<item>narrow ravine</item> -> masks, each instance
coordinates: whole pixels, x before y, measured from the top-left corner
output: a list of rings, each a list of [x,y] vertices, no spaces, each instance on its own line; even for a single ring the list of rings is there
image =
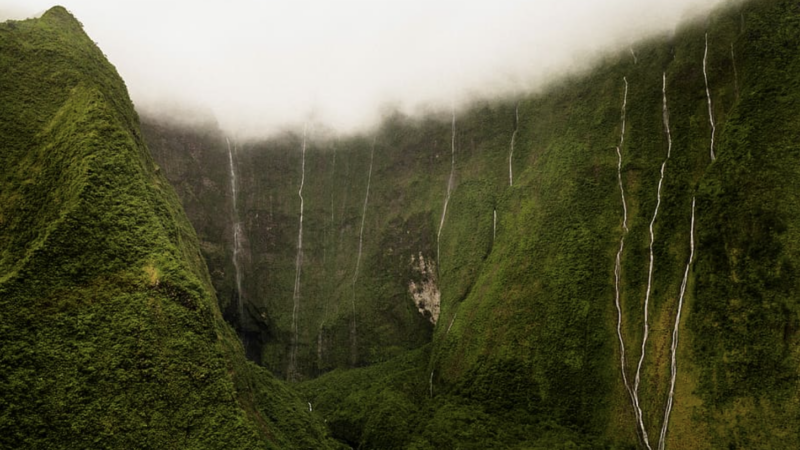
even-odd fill
[[[232,261],[235,269],[235,279],[237,291],[237,311],[240,324],[243,320],[242,277],[239,259],[241,252],[242,225],[239,218],[237,203],[237,196],[238,186],[234,160],[229,139],[226,137],[229,159],[229,164],[231,184],[232,206],[233,236],[234,244]]]
[[[356,310],[355,302],[356,294],[356,283],[358,278],[363,247],[363,237],[366,213],[368,204],[371,181],[371,177],[373,169],[375,147],[377,138],[373,138],[370,156],[370,161],[365,195],[362,210],[362,214],[359,235],[359,243],[356,264],[352,280],[352,295],[351,299],[352,311],[351,334],[351,362],[354,366],[357,361],[357,333]]]
[[[513,187],[513,157],[515,145],[515,138],[518,132],[519,120],[519,102],[517,102],[515,109],[515,127],[511,137],[509,159],[508,157],[509,167],[509,185]]]
[[[654,267],[654,250],[653,248],[655,240],[654,227],[658,214],[661,203],[661,194],[665,173],[667,163],[671,155],[672,140],[669,125],[669,118],[667,106],[666,87],[666,77],[665,72],[662,75],[662,113],[663,125],[667,136],[668,144],[666,156],[660,168],[660,177],[657,188],[657,200],[651,220],[649,224],[649,234],[650,238],[649,247],[649,263],[647,285],[644,306],[644,326],[640,357],[638,363],[635,377],[633,393],[638,403],[639,388],[641,379],[641,372],[646,354],[646,346],[649,335],[649,305],[652,288],[652,282]]]
[[[673,404],[677,370],[677,351],[682,308],[687,288],[690,267],[693,261],[694,251],[695,196],[692,200],[692,209],[690,231],[690,253],[681,285],[676,316],[673,328],[671,350],[671,364],[670,368],[671,372],[670,387],[668,397],[665,408],[664,416],[658,446],[658,450],[664,450],[665,446],[668,429],[669,420]]]
[[[300,305],[300,283],[303,255],[302,245],[304,204],[303,191],[305,176],[305,161],[307,133],[307,123],[303,131],[301,167],[301,181],[298,192],[300,200],[300,209],[298,233],[296,260],[296,271],[294,283],[292,318],[292,332],[290,358],[289,367],[287,371],[287,379],[295,382],[297,369],[296,370],[298,343],[298,317]]]
[[[705,48],[703,62],[703,71],[705,83],[705,88],[707,96],[709,119],[712,130],[711,134],[710,155],[712,162],[716,159],[714,151],[715,137],[715,132],[716,128],[713,113],[712,101],[708,82],[707,69],[708,41],[708,34],[706,31],[705,36]]]
[[[437,267],[441,269],[440,260],[440,240],[441,234],[445,221],[448,205],[450,198],[454,180],[455,160],[455,139],[456,121],[455,110],[453,107],[452,114],[451,145],[451,169],[448,181],[446,194],[439,226],[437,233]]]

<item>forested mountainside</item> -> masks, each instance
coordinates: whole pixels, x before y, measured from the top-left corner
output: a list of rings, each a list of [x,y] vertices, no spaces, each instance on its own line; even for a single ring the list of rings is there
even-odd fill
[[[195,234],[171,186],[156,167],[141,135],[139,120],[119,75],[66,9],[56,6],[38,19],[0,23],[0,353],[0,448],[334,448],[339,445],[326,437],[325,426],[292,391],[266,371],[247,360],[232,328],[223,321]]]
[[[339,440],[361,448],[794,448],[800,446],[800,328],[798,294],[800,114],[800,5],[796,1],[766,0],[733,3],[709,16],[605,58],[587,73],[565,77],[538,93],[502,101],[476,102],[469,107],[425,117],[388,116],[374,132],[340,137],[311,122],[299,130],[259,141],[240,141],[209,126],[189,129],[146,118],[143,132],[156,161],[177,190],[196,228],[226,318],[234,325],[253,359],[296,385]]]
[[[0,446],[10,448],[398,448],[800,448],[800,308],[798,300],[800,128],[800,3],[788,0],[735,2],[711,15],[607,57],[586,73],[565,77],[539,92],[419,117],[391,114],[372,132],[342,137],[314,123],[265,140],[245,141],[223,134],[212,124],[187,128],[150,117],[140,123],[120,76],[68,11],[57,6],[38,19],[0,23],[0,400]]]

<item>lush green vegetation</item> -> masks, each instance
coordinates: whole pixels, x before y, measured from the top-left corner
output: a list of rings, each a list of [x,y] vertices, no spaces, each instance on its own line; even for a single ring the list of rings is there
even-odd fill
[[[636,62],[627,51],[607,56],[590,72],[561,79],[539,94],[503,101],[477,103],[455,112],[455,136],[449,113],[421,118],[392,115],[368,135],[341,137],[314,130],[307,141],[304,240],[297,341],[298,371],[306,381],[290,386],[245,359],[240,342],[222,315],[233,322],[251,357],[279,375],[286,374],[291,345],[302,135],[289,133],[264,141],[235,143],[239,186],[239,217],[245,229],[244,288],[236,293],[231,260],[232,209],[225,137],[211,126],[185,129],[148,120],[144,137],[122,81],[70,14],[56,7],[40,19],[0,24],[0,308],[0,445],[6,447],[138,447],[325,448],[339,443],[362,448],[636,448],[640,444],[620,370],[614,268],[620,237],[625,236],[620,285],[628,380],[632,380],[640,357],[649,259],[649,228],[668,140],[662,121],[662,77],[665,73],[672,151],[666,165],[653,247],[655,266],[639,396],[651,444],[657,441],[669,388],[672,331],[689,245],[692,198],[696,198],[695,253],[681,322],[677,385],[666,448],[794,448],[800,446],[800,308],[797,299],[799,224],[800,9],[794,0],[766,0],[735,4],[663,37],[635,45]],[[434,283],[441,294],[441,313],[435,325],[412,304],[411,284]],[[620,142],[624,79],[628,85],[621,175],[628,207],[628,232],[623,230],[615,148]],[[703,65],[707,32],[707,73],[715,121],[715,162],[710,159],[711,135]],[[455,142],[455,179],[443,227],[439,229],[450,170],[451,142]],[[520,118],[513,161],[514,187],[508,184],[508,153],[518,104]],[[368,203],[364,206],[372,146],[375,153]],[[191,228],[167,179],[174,185],[198,234]],[[237,295],[247,302],[242,316],[235,309]],[[419,272],[420,257],[431,271]]]
[[[626,51],[606,56],[592,71],[560,80],[540,93],[506,101],[478,103],[456,112],[455,183],[440,241],[436,240],[450,169],[451,115],[414,119],[395,114],[365,136],[337,137],[313,132],[306,158],[304,252],[299,320],[299,371],[309,378],[335,370],[298,386],[340,441],[364,448],[599,448],[636,448],[639,444],[630,399],[621,380],[613,263],[622,235],[626,235],[621,267],[621,298],[628,379],[632,381],[640,358],[650,250],[649,228],[668,142],[662,119],[662,77],[665,73],[672,148],[665,170],[653,248],[654,267],[649,309],[650,330],[638,391],[651,444],[657,443],[669,389],[672,333],[682,278],[689,255],[692,198],[696,198],[695,251],[681,323],[677,384],[666,448],[791,448],[799,446],[800,315],[797,298],[798,218],[798,141],[800,9],[792,0],[767,0],[732,4],[699,22],[685,24],[673,34],[634,45],[637,61]],[[281,374],[287,369],[296,251],[301,135],[288,133],[270,140],[240,144],[241,196],[248,240],[244,287],[251,327],[262,322],[262,363]],[[407,284],[420,281],[413,261],[436,262],[436,281],[441,293],[441,316],[433,329],[412,303]],[[629,231],[624,234],[615,148],[620,141],[624,78],[629,82],[621,174],[627,202]],[[377,152],[366,214],[360,272],[355,271],[370,150],[374,138]],[[708,34],[707,74],[714,115],[716,162],[710,159],[711,135],[703,65]],[[514,187],[508,184],[508,154],[517,103],[520,119],[514,154]],[[163,155],[165,163],[182,157],[178,147]]]
[[[138,119],[121,78],[67,10],[56,6],[39,19],[0,24],[0,298],[0,446],[6,448],[323,448],[334,445],[326,440],[324,425],[307,412],[302,402],[267,371],[248,362],[230,327],[222,319],[195,235],[172,188],[156,168],[139,130]]]

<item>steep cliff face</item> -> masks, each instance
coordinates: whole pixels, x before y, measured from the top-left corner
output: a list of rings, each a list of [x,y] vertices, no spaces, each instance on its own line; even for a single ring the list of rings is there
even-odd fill
[[[66,9],[57,6],[38,19],[0,23],[0,311],[0,446],[7,448],[273,448],[328,446],[322,423],[306,412],[303,403],[263,369],[247,362],[231,328],[222,320],[196,236],[167,180],[158,172],[140,133],[137,116],[120,77]]]
[[[798,252],[798,115],[800,107],[800,11],[795,1],[770,0],[737,4],[661,38],[635,45],[636,59],[627,51],[608,57],[589,73],[564,79],[539,94],[418,119],[394,115],[368,136],[333,137],[315,129],[236,145],[238,220],[243,221],[242,289],[245,318],[238,326],[258,337],[250,350],[272,371],[301,381],[336,368],[372,365],[364,369],[334,372],[300,386],[339,439],[369,448],[417,448],[574,445],[655,448],[790,448],[798,446],[800,352],[797,266]],[[221,247],[232,261],[233,219],[226,213],[210,218],[227,236],[207,238],[219,261]],[[177,180],[168,167],[188,154],[179,145],[162,151],[147,137],[169,179]],[[231,299],[233,262],[222,263],[217,283]],[[217,186],[230,186],[230,179],[201,162],[197,168]],[[199,155],[226,155],[221,133]],[[210,201],[214,209],[231,211],[231,197]],[[199,187],[193,184],[177,190],[185,199]],[[188,132],[161,128],[160,135]]]

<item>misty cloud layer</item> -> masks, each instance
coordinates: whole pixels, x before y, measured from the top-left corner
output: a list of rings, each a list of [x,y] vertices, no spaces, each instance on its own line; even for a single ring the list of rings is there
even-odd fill
[[[63,5],[75,15],[122,75],[140,112],[160,112],[186,122],[196,114],[216,117],[224,130],[243,136],[261,135],[308,120],[319,121],[345,132],[373,124],[387,105],[411,112],[421,107],[446,108],[470,98],[487,98],[532,90],[558,74],[582,68],[604,52],[626,48],[645,36],[672,30],[682,20],[703,13],[724,0],[558,0],[460,1],[434,0],[378,1],[356,0],[245,1],[205,2],[148,0],[63,0]],[[0,8],[0,20],[34,16],[53,6],[52,0],[12,0]]]

